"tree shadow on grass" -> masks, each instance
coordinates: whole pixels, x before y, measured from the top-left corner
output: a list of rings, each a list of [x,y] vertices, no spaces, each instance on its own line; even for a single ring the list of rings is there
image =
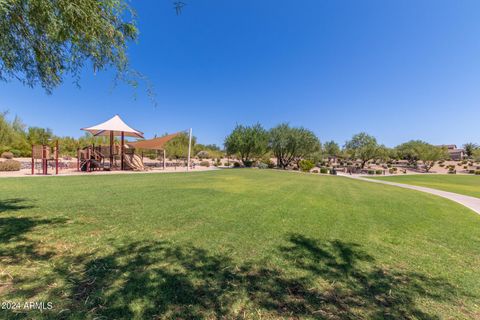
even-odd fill
[[[21,198],[13,198],[9,199],[6,199],[0,200],[0,213],[12,211],[17,211],[19,210],[32,208],[34,206],[24,203],[28,200]]]
[[[279,248],[278,254],[282,261],[282,268],[267,261],[255,263],[240,262],[231,257],[215,253],[193,246],[160,241],[135,242],[114,248],[108,252],[65,257],[55,262],[52,274],[56,282],[65,284],[52,289],[43,288],[51,301],[55,302],[55,310],[41,314],[42,318],[175,319],[303,318],[316,319],[439,319],[438,315],[428,313],[417,307],[416,298],[430,299],[440,303],[453,303],[460,292],[444,280],[409,271],[397,270],[377,265],[374,258],[363,251],[360,245],[339,240],[323,242],[297,234],[288,237],[288,245]],[[18,284],[31,284],[32,279],[25,277]],[[26,318],[33,314],[24,313]]]
[[[31,233],[39,228],[50,228],[65,222],[65,219],[57,218],[47,219],[43,218],[14,216],[0,216],[0,272],[0,294],[6,287],[10,285],[10,281],[8,280],[3,268],[10,266],[24,265],[30,262],[37,262],[41,260],[46,260],[53,256],[54,252],[40,250],[37,242],[30,237]],[[35,206],[26,204],[24,199],[15,198],[17,199],[0,200],[0,212],[9,213],[24,209],[32,208]]]

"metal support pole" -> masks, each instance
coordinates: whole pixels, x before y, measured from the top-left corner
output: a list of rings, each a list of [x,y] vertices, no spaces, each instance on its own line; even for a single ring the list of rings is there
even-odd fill
[[[164,148],[163,153],[163,170],[167,169],[166,168],[166,152]]]
[[[114,133],[113,131],[110,131],[110,170],[114,169],[113,168],[113,155],[114,149],[113,147]]]
[[[122,130],[121,135],[121,169],[123,172],[124,168],[124,133]]]
[[[32,164],[31,171],[32,175],[34,175],[35,164],[34,155],[34,147],[32,144],[32,162],[31,166]]]
[[[58,149],[59,147],[58,140],[56,140],[55,153],[55,161],[56,171],[56,175],[58,175],[58,169],[59,165],[58,156]]]
[[[187,168],[187,173],[189,170],[190,165],[191,151],[192,135],[192,128],[190,128],[189,133],[189,144],[188,151]]]

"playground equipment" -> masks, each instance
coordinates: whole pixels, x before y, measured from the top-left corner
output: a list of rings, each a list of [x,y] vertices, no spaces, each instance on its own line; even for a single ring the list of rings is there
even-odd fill
[[[34,175],[35,173],[35,169],[39,160],[41,165],[41,170],[38,170],[39,174],[48,175],[48,170],[49,162],[54,161],[55,174],[58,174],[59,167],[58,154],[59,149],[58,146],[58,142],[57,140],[53,149],[53,155],[50,146],[46,145],[32,145],[31,171],[31,174]]]
[[[83,171],[88,172],[100,170],[106,170],[108,171],[120,168],[123,170],[145,171],[142,158],[135,154],[133,149],[123,148],[117,145],[107,146],[95,146],[93,145],[77,150],[77,171]],[[123,156],[120,156],[120,151],[121,149],[125,150]],[[118,165],[118,161],[122,161],[123,158],[123,164]],[[109,159],[109,161],[105,160]]]
[[[131,148],[130,150],[126,151],[125,155],[124,156],[124,165],[129,169],[136,171],[145,171],[145,166],[144,166],[142,158],[136,154],[134,152]]]
[[[130,127],[116,114],[114,117],[102,123],[91,127],[80,129],[89,132],[95,137],[100,136],[109,136],[110,140],[110,153],[109,151],[110,166],[112,169],[114,162],[115,158],[113,150],[114,140],[115,136],[121,136],[121,142],[120,147],[121,149],[119,153],[120,157],[120,164],[121,170],[124,170],[124,156],[125,136],[140,138],[143,138],[143,133],[134,129]]]
[[[96,170],[105,169],[105,156],[100,152],[94,146],[90,146],[85,148],[77,150],[77,171],[84,171],[88,172]],[[111,163],[110,166],[111,168]]]

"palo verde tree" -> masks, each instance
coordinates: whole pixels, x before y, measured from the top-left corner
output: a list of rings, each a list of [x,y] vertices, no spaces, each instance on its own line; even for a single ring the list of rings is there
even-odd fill
[[[479,148],[479,147],[477,144],[473,143],[467,143],[463,145],[463,149],[464,148],[466,154],[469,158],[473,156],[475,150]]]
[[[245,166],[251,166],[254,160],[262,157],[267,151],[268,139],[268,135],[265,129],[258,123],[256,125],[250,126],[237,125],[230,135],[226,137],[224,144],[227,154],[232,155],[237,155]]]
[[[419,142],[415,147],[418,158],[422,161],[425,171],[428,173],[433,166],[434,166],[437,161],[449,158],[448,157],[448,154],[445,148],[432,145],[428,143],[424,142]]]
[[[269,132],[269,146],[273,154],[277,159],[277,163],[278,167],[285,169],[293,163],[308,157],[321,149],[320,141],[313,132],[302,127],[291,127],[285,123],[272,128]]]
[[[182,132],[171,140],[165,144],[165,148],[166,156],[170,158],[179,159],[185,159],[188,157],[189,137],[188,133]],[[192,142],[191,147],[193,152],[195,146],[197,140],[195,136],[192,136]],[[195,156],[192,152],[191,156]]]
[[[54,88],[61,84],[66,74],[70,74],[78,82],[81,71],[86,64],[92,65],[94,72],[108,68],[113,68],[117,70],[117,79],[124,80],[135,86],[139,74],[129,69],[126,51],[128,42],[137,39],[138,32],[135,22],[135,14],[124,0],[7,0],[0,2],[0,80],[7,81],[11,79],[17,79],[31,87],[40,85],[49,93]]]
[[[324,155],[326,155],[327,156],[329,161],[332,159],[334,159],[340,156],[341,152],[340,146],[334,141],[333,140],[324,143],[323,146]]]
[[[381,146],[377,142],[376,138],[367,134],[362,132],[353,136],[352,139],[346,142],[344,148],[351,158],[357,160],[361,160],[361,166],[363,169],[367,162],[376,158],[380,155],[381,151]]]

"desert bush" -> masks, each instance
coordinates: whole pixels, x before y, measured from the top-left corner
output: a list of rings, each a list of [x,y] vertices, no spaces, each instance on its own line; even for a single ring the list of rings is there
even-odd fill
[[[368,172],[366,172],[370,175],[374,175],[375,174],[375,170],[368,170]]]
[[[392,168],[390,169],[389,170],[390,175],[391,174],[395,174],[396,172],[396,170],[393,170],[396,168]]]
[[[200,166],[207,167],[211,166],[210,165],[210,162],[208,161],[201,161],[200,164]]]
[[[328,169],[326,168],[321,168],[320,171],[321,174],[328,174]]]
[[[439,166],[443,168],[444,166],[445,168],[445,164],[441,163],[443,164],[439,164]]]
[[[233,166],[235,167],[233,168],[240,168],[241,166],[239,162],[234,162]]]
[[[475,174],[476,171],[474,170],[469,170],[468,173],[471,174]]]
[[[259,163],[257,167],[260,169],[267,169],[269,168],[268,165],[262,162],[263,163]]]
[[[209,151],[201,151],[197,153],[197,157],[200,159],[206,159],[210,157],[210,156],[208,152]]]
[[[383,173],[383,170],[377,170],[376,169],[375,174],[380,175],[384,174]]]
[[[299,166],[302,172],[308,172],[315,167],[314,163],[309,160],[302,160],[299,162]]]
[[[0,157],[6,159],[13,159],[14,156],[12,152],[6,151],[7,152],[3,152]]]
[[[252,167],[254,163],[254,161],[248,160],[244,160],[243,162],[246,168],[247,167]]]
[[[480,170],[476,170],[478,171],[475,171],[475,175],[480,175]]]
[[[231,165],[231,163],[229,162],[225,162],[223,165],[226,167],[230,167]]]
[[[465,166],[462,168],[467,169],[468,169],[468,166]]]
[[[319,173],[319,170],[317,169],[315,169],[310,172],[317,174]]]
[[[21,168],[21,163],[18,161],[9,159],[1,162],[0,163],[0,171],[19,171]]]

